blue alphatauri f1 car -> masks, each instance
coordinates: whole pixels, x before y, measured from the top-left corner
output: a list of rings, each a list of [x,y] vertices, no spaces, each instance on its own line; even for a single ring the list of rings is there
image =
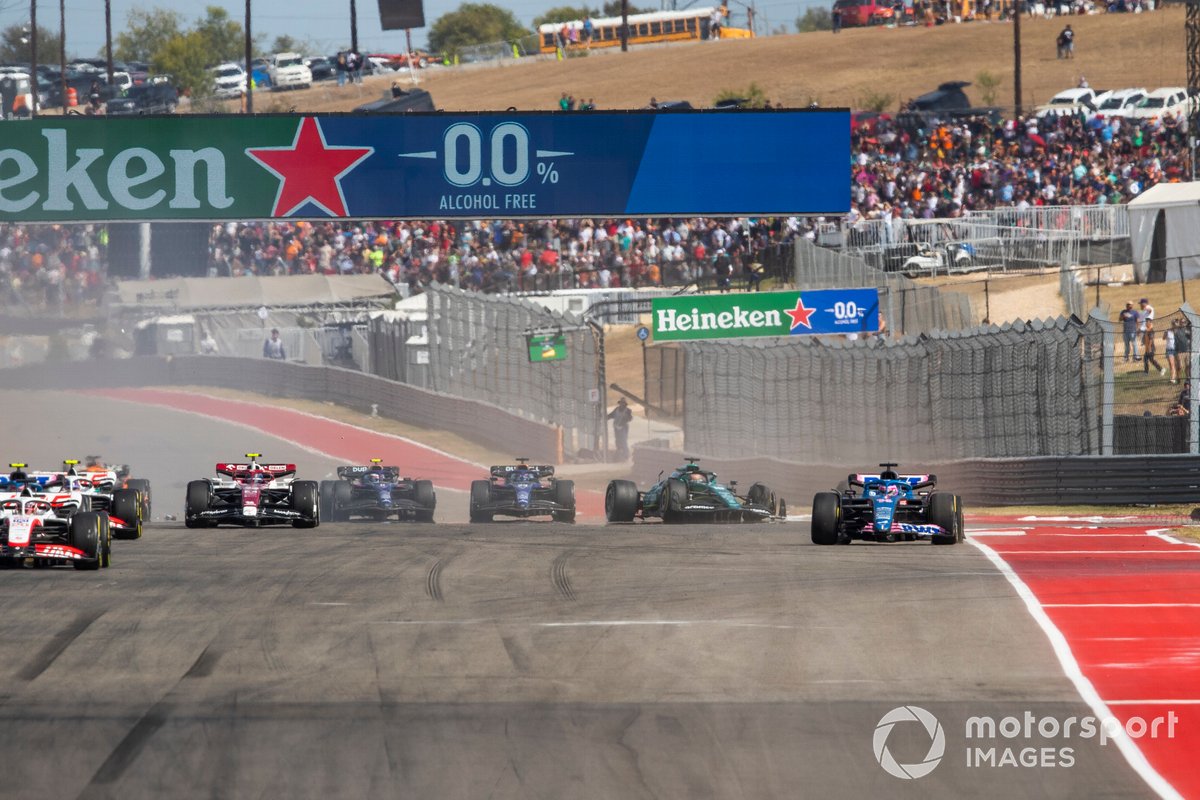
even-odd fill
[[[392,517],[432,523],[436,506],[436,495],[432,482],[402,476],[398,466],[382,466],[381,459],[373,458],[370,465],[354,465],[340,466],[337,470],[338,480],[327,480],[320,483],[320,512],[323,521],[346,521],[354,517],[364,517],[379,521]]]
[[[576,514],[576,505],[573,481],[555,478],[555,467],[547,465],[531,465],[528,458],[516,458],[517,464],[490,466],[490,479],[473,481],[470,490],[470,522],[491,522],[496,515],[520,517],[551,516],[554,521],[574,523]]]
[[[900,475],[894,471],[895,463],[883,463],[878,474],[853,473],[848,476],[845,487],[840,491],[819,492],[814,497],[811,526],[812,542],[820,545],[847,544],[856,539],[879,542],[910,541],[927,538],[934,544],[957,544],[965,539],[962,502],[958,495],[935,491],[936,475]]]

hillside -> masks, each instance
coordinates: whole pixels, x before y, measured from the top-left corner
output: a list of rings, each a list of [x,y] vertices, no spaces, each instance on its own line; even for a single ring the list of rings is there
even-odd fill
[[[650,98],[686,100],[699,107],[710,105],[721,89],[742,89],[756,82],[771,100],[794,108],[816,100],[824,106],[859,106],[866,93],[892,94],[891,108],[948,80],[974,80],[984,69],[1002,79],[996,104],[1012,105],[1012,24],[975,22],[931,28],[849,29],[835,36],[827,32],[635,48],[626,53],[600,51],[563,61],[529,59],[496,67],[432,68],[418,73],[421,87],[431,91],[438,106],[449,111],[555,109],[562,91],[594,100],[600,109],[645,107]],[[1054,40],[1064,20],[1022,20],[1024,100],[1027,105],[1043,102],[1056,92],[1075,85],[1082,73],[1096,87],[1186,85],[1183,7],[1178,6],[1154,13],[1101,15],[1069,18],[1077,34],[1077,57],[1070,62],[1055,58]],[[363,87],[319,86],[309,90],[256,96],[256,110],[339,111],[379,97],[391,84],[392,77],[369,79]],[[966,89],[974,102],[983,103],[978,86]],[[407,86],[407,72],[394,76]]]

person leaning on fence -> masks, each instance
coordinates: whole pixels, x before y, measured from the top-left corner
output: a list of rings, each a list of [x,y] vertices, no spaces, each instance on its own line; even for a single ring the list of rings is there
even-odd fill
[[[271,359],[282,360],[286,360],[286,355],[283,343],[280,338],[278,329],[272,329],[270,337],[264,342],[263,353],[263,357]]]
[[[1158,370],[1160,375],[1166,375],[1166,368],[1161,365],[1155,357],[1157,350],[1155,339],[1153,319],[1147,319],[1145,325],[1143,344],[1144,351],[1143,360],[1144,373],[1148,374],[1152,365]]]
[[[1126,303],[1125,308],[1119,313],[1119,320],[1122,325],[1122,331],[1124,346],[1124,361],[1130,361],[1132,350],[1132,357],[1134,361],[1141,360],[1138,351],[1138,338],[1139,314],[1131,301]]]
[[[1186,318],[1177,318],[1173,323],[1175,330],[1175,339],[1177,376],[1180,381],[1190,380],[1191,376],[1190,351],[1191,347],[1191,326]]]
[[[1170,374],[1170,382],[1173,384],[1177,383],[1179,361],[1177,353],[1177,346],[1176,333],[1178,320],[1175,320],[1163,333],[1163,338],[1164,350],[1168,367]]]

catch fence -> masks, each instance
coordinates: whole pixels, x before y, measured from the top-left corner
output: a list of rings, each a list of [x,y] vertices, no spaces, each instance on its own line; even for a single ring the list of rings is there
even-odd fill
[[[565,451],[579,458],[604,458],[607,447],[606,393],[603,362],[603,330],[572,315],[560,314],[520,298],[469,292],[437,285],[428,290],[429,387],[435,391],[493,403],[529,418],[563,427]],[[532,362],[527,337],[530,333],[561,333],[565,340],[566,357],[560,360]]]

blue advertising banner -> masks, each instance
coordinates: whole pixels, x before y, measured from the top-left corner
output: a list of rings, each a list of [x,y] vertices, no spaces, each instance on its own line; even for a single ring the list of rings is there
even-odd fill
[[[748,337],[871,333],[879,330],[880,314],[878,292],[876,288],[860,288],[731,294],[716,294],[656,297],[651,299],[653,330],[655,341],[713,339]]]
[[[357,115],[169,116],[137,118],[44,118],[7,125],[0,146],[0,221],[468,218],[611,216],[737,216],[845,213],[849,207],[849,114],[843,110],[632,112]]]

